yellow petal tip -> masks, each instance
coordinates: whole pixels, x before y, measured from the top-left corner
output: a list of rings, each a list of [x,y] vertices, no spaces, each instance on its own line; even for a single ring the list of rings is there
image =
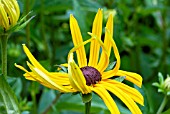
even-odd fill
[[[14,62],[15,67],[17,67],[19,66],[15,63]]]
[[[70,14],[70,17],[74,17],[73,14]]]

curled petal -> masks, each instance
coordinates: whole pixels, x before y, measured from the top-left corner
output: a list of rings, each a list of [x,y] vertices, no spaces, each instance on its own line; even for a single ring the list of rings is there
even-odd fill
[[[82,46],[83,46],[88,43],[92,41],[93,40],[95,39],[93,38],[91,38],[81,43],[74,47],[69,51],[68,58],[69,59],[71,54],[76,51]]]
[[[99,43],[102,48],[103,52],[103,56],[104,58],[102,62],[104,63],[100,64],[99,64],[95,67],[102,73],[104,69],[108,66],[109,62],[109,55],[107,50],[107,46],[105,46],[101,39],[100,39],[95,35],[93,33],[89,33],[88,31],[89,36],[90,34],[95,40],[96,38],[96,40],[98,43],[98,45]]]
[[[69,59],[68,69],[68,73],[70,81],[71,86],[78,91],[80,91],[84,94],[90,93],[91,92],[90,88],[86,85],[86,81],[82,72],[78,66],[76,64],[73,59],[73,54],[74,53],[70,54]]]
[[[116,64],[113,70],[111,70],[104,72],[102,76],[103,76],[104,79],[109,78],[115,75],[118,71],[120,67],[120,56],[116,45],[113,39],[112,38],[110,31],[106,28],[106,33],[108,34],[108,38],[110,41],[114,51],[115,56],[117,61],[116,60]]]
[[[104,59],[106,59],[105,55],[105,51],[103,49],[101,55],[98,65],[98,68],[99,66],[101,70],[99,71],[104,71],[107,67],[109,63],[107,63],[103,62],[107,60]],[[108,57],[110,57],[111,47],[111,43],[108,37],[109,37],[108,32],[105,33],[104,44],[108,53]],[[113,14],[109,15],[108,22],[107,20],[106,29],[107,27],[110,32],[111,38],[113,35],[113,15],[111,15]]]

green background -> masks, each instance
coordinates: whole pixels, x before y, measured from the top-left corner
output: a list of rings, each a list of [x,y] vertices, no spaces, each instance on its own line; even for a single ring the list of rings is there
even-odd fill
[[[158,81],[158,72],[161,72],[165,79],[167,74],[170,74],[170,12],[170,0],[18,0],[21,12],[21,16],[25,15],[30,11],[34,11],[30,16],[36,15],[34,19],[21,31],[11,34],[8,44],[8,80],[18,99],[20,108],[22,113],[25,114],[31,113],[32,114],[80,114],[84,113],[84,105],[82,102],[80,95],[65,94],[61,95],[58,101],[54,102],[58,96],[58,92],[44,87],[38,83],[29,81],[22,76],[24,72],[14,67],[14,63],[20,64],[28,68],[26,65],[27,58],[22,49],[22,44],[27,44],[30,50],[35,57],[44,67],[50,71],[54,71],[57,69],[56,65],[67,62],[67,54],[73,46],[69,24],[69,15],[73,14],[76,18],[79,24],[84,40],[85,40],[91,37],[86,33],[91,31],[93,20],[98,8],[102,8],[104,13],[103,28],[103,36],[106,20],[107,22],[105,13],[111,9],[115,9],[117,13],[114,20],[114,39],[118,47],[121,58],[121,69],[123,70],[135,72],[139,74],[143,77],[143,87],[140,89],[135,86],[143,95],[145,100],[145,107],[139,106],[144,114],[155,114],[163,98],[163,94],[157,92],[157,88],[152,86],[152,83]],[[93,93],[92,108],[90,113],[97,114],[108,114],[110,113],[101,99]],[[113,96],[122,114],[130,114],[130,112],[120,100]],[[170,108],[170,104],[167,104],[164,110],[165,111]],[[112,53],[112,58],[115,58]],[[133,86],[130,82],[129,85]],[[114,59],[110,60],[114,62]],[[53,105],[49,108],[52,103]]]

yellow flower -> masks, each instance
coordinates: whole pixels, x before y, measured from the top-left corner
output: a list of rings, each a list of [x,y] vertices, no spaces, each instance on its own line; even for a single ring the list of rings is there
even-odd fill
[[[0,0],[0,26],[4,28],[5,30],[9,30],[10,28],[11,27],[12,27],[16,24],[18,20],[20,15],[20,11],[19,6],[16,0]]]
[[[27,63],[32,72],[27,71],[26,69],[19,65],[15,66],[26,72],[24,75],[27,80],[37,81],[43,85],[50,88],[58,90],[65,93],[72,92],[80,92],[83,94],[87,94],[93,92],[97,93],[101,97],[112,114],[118,114],[120,113],[116,104],[113,99],[110,95],[108,91],[109,91],[119,98],[130,110],[134,114],[143,114],[135,102],[139,103],[139,104],[143,105],[144,100],[142,95],[135,89],[123,83],[117,81],[111,78],[115,76],[126,76],[125,79],[135,84],[141,88],[142,82],[142,77],[135,73],[119,70],[120,66],[120,58],[118,50],[114,41],[112,38],[113,34],[113,15],[110,15],[107,22],[104,43],[101,39],[102,29],[102,11],[100,8],[94,19],[92,30],[92,33],[89,33],[92,37],[86,41],[83,41],[79,27],[77,22],[73,15],[70,16],[70,25],[73,43],[74,43],[74,48],[71,49],[68,55],[68,63],[63,65],[68,66],[68,73],[54,72],[49,72],[42,67],[39,63],[34,57],[25,45],[23,45],[24,52],[25,52],[32,64],[28,62]],[[111,51],[112,47],[117,61],[115,67],[108,71],[104,71],[108,66]],[[87,62],[86,52],[85,52],[84,44],[90,43],[90,50],[89,61]],[[76,52],[78,66],[74,60],[73,53]],[[100,56],[100,48],[103,48]]]

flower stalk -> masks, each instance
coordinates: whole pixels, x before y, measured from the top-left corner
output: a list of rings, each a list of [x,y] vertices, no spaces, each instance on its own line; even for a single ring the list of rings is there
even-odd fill
[[[90,114],[91,103],[91,99],[89,102],[85,103],[85,114]]]
[[[2,73],[4,76],[5,78],[7,75],[7,44],[8,38],[8,34],[2,34],[1,36],[0,34],[1,48],[1,54],[2,68]]]
[[[169,96],[165,95],[163,100],[156,114],[161,114],[168,101],[168,97]]]

